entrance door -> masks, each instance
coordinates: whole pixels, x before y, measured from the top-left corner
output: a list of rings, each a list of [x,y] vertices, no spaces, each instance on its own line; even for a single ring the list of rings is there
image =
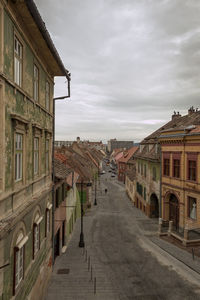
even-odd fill
[[[59,257],[59,252],[60,244],[59,246],[60,240],[60,229],[59,229],[56,234],[54,238],[54,260],[58,255]]]
[[[173,225],[176,230],[178,230],[179,226],[179,207],[178,200],[174,194],[172,194],[170,195],[169,204],[169,220],[172,221],[173,221]]]
[[[159,216],[159,204],[158,199],[156,195],[156,194],[153,193],[150,198],[150,217],[153,218],[158,218]]]
[[[62,226],[62,248],[65,244],[65,221],[63,221]]]

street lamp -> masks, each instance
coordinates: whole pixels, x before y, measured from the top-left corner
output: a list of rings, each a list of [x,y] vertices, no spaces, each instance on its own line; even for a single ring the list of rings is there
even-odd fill
[[[79,247],[85,247],[84,239],[83,228],[83,179],[81,179],[81,231],[80,236]]]
[[[96,176],[95,178],[95,196],[94,205],[97,205],[96,192]]]
[[[97,179],[95,176],[95,196],[94,205],[97,205],[97,201],[96,196],[97,188],[96,181],[97,183]],[[99,161],[98,163],[97,176],[98,178],[99,176]]]

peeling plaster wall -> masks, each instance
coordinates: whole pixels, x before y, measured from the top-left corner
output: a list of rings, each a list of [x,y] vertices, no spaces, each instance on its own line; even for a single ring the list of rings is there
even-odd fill
[[[3,133],[0,133],[0,146],[1,156],[0,163],[3,158],[3,167],[0,173],[0,220],[5,220],[5,218],[10,218],[7,227],[6,233],[2,235],[0,242],[0,265],[2,266],[9,261],[9,266],[0,271],[0,299],[8,300],[12,298],[13,292],[14,248],[13,241],[19,224],[23,223],[26,229],[28,240],[25,245],[25,271],[24,278],[17,289],[16,294],[14,298],[19,300],[29,298],[34,300],[34,293],[39,297],[43,295],[52,270],[51,257],[52,257],[51,230],[45,237],[45,218],[47,203],[52,202],[51,185],[52,185],[51,172],[52,140],[51,136],[53,121],[52,111],[53,105],[53,78],[44,69],[40,62],[42,58],[35,56],[35,53],[27,42],[25,34],[20,26],[14,23],[13,19],[8,11],[2,6],[0,1],[0,16],[4,15],[0,22],[0,43],[4,35],[4,47],[0,47],[3,51],[3,60],[0,55],[0,62],[3,61],[3,72],[0,79],[0,125]],[[14,137],[16,130],[15,124],[13,121],[13,115],[17,115],[20,118],[28,121],[28,126],[24,123],[20,121],[18,126],[23,133],[23,179],[19,182],[15,182],[14,169]],[[23,47],[23,59],[22,86],[18,87],[14,82],[14,33],[19,37]],[[33,261],[33,219],[36,207],[40,207],[41,213],[43,219],[40,225],[40,239],[41,243],[39,252]],[[33,167],[33,139],[36,132],[40,139],[39,156],[39,174],[34,176]],[[36,62],[39,69],[39,100],[37,104],[33,98],[33,66]],[[47,79],[50,85],[50,112],[46,111],[45,106],[45,88]],[[48,137],[49,141],[49,171],[46,170],[45,161],[45,142]],[[37,123],[37,127],[33,124]]]

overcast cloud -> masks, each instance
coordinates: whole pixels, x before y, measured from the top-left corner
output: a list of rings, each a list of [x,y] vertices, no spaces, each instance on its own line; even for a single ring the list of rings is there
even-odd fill
[[[200,0],[194,0],[56,0],[35,0],[42,17],[45,22],[65,66],[72,73],[71,88],[71,99],[64,102],[60,101],[56,103],[56,140],[73,140],[79,135],[81,139],[100,140],[106,141],[111,138],[139,141],[170,119],[174,109],[185,115],[190,106],[198,107],[200,102],[200,24],[199,20],[200,12]],[[66,95],[65,78],[56,79],[55,96]]]

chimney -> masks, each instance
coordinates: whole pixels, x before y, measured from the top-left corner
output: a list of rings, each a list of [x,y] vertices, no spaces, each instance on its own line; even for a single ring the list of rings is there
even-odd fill
[[[174,111],[174,114],[172,116],[172,120],[179,119],[177,118],[181,117],[181,114],[178,112]]]
[[[188,111],[188,115],[190,115],[195,112],[195,110],[193,106],[189,108]]]

